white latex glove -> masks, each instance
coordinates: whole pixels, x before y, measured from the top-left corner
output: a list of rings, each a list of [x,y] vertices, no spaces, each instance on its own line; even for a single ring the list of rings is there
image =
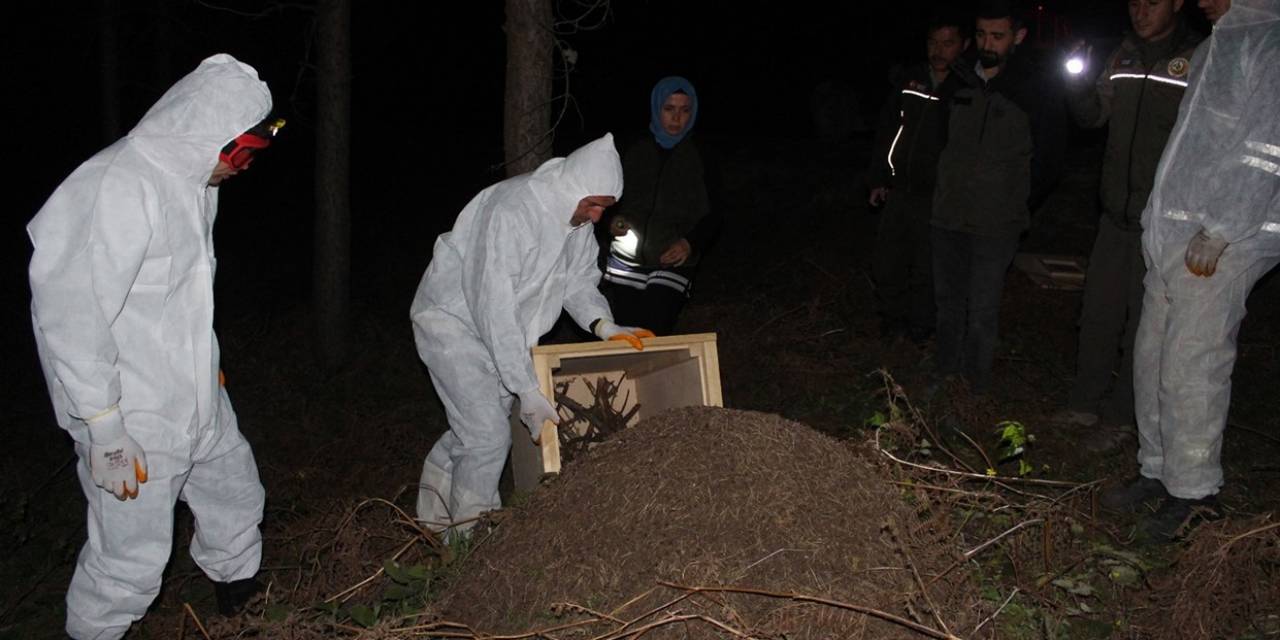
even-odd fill
[[[1220,236],[1208,234],[1203,228],[1188,243],[1185,258],[1185,263],[1188,269],[1192,274],[1203,277],[1209,277],[1215,273],[1217,261],[1229,243]]]
[[[139,484],[147,482],[148,470],[145,453],[135,440],[129,436],[124,427],[122,414],[118,407],[114,407],[107,413],[87,420],[90,443],[89,463],[92,479],[96,485],[123,500],[138,497]]]
[[[520,404],[519,410],[521,421],[526,425],[534,442],[540,443],[541,433],[544,422],[549,421],[559,424],[559,416],[555,409],[545,396],[536,388],[517,393]]]
[[[635,327],[620,326],[607,319],[600,319],[595,323],[594,332],[600,339],[608,341],[613,340],[626,341],[637,350],[643,350],[642,338],[650,338],[655,337],[654,333],[647,329]]]

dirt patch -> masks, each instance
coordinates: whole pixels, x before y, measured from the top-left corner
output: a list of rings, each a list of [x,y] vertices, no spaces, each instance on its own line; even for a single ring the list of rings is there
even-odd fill
[[[772,414],[712,408],[689,408],[668,412],[642,422],[599,446],[524,503],[506,511],[490,538],[482,539],[462,574],[440,603],[448,618],[489,633],[521,631],[595,619],[585,631],[616,630],[627,621],[638,627],[682,616],[702,615],[656,629],[652,637],[721,637],[726,627],[767,637],[922,637],[900,625],[837,606],[775,595],[789,594],[872,608],[933,628],[941,628],[937,617],[970,630],[979,611],[964,606],[969,590],[964,572],[955,572],[920,592],[916,572],[933,576],[956,560],[948,546],[934,544],[933,531],[946,531],[910,508],[875,465],[846,444]],[[774,595],[739,593],[689,593],[693,587],[729,587],[761,590]]]

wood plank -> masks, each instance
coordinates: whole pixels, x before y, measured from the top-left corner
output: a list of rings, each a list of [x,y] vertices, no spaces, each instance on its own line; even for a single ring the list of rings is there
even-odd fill
[[[537,346],[532,349],[532,359],[542,393],[549,398],[554,398],[554,386],[562,371],[569,377],[626,370],[629,380],[646,379],[644,386],[638,383],[632,401],[641,405],[641,417],[668,408],[700,403],[707,406],[723,406],[716,336],[714,332],[643,339],[645,350],[637,351],[626,342],[610,341]],[[543,425],[541,443],[535,446],[517,414],[513,412],[511,461],[517,490],[534,489],[544,473],[559,473],[561,469],[558,428],[549,421]],[[646,405],[645,389],[654,395]]]
[[[637,351],[625,341],[595,341],[594,342],[546,345],[533,346],[533,352],[537,354],[557,355],[572,354],[578,355],[616,353],[633,353]],[[709,342],[714,343],[716,339],[716,333],[704,333],[647,338],[642,340],[645,350],[660,349],[682,348],[692,344]]]

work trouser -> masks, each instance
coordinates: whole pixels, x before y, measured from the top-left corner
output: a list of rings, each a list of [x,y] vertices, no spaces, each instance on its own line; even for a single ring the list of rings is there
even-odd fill
[[[933,330],[936,322],[933,287],[933,267],[930,249],[932,193],[916,194],[904,190],[891,192],[881,213],[873,259],[873,271],[880,314],[887,323],[907,325],[915,331],[924,333]]]
[[[1141,230],[1123,230],[1108,216],[1104,215],[1090,256],[1080,317],[1076,374],[1068,405],[1073,410],[1100,415],[1104,424],[1117,425],[1132,424],[1134,419],[1133,364],[1134,342],[1142,306],[1144,277],[1146,272],[1141,243]]]
[[[215,424],[192,435],[175,425],[156,424],[143,413],[124,415],[126,429],[147,455],[148,481],[139,485],[138,498],[122,501],[94,484],[88,466],[88,435],[82,424],[69,429],[81,458],[77,471],[88,506],[88,539],[81,551],[67,595],[67,633],[77,640],[116,640],[125,634],[132,622],[142,617],[158,593],[173,541],[174,507],[178,498],[186,501],[195,518],[195,532],[189,550],[197,565],[215,582],[230,582],[253,577],[259,569],[262,545],[260,531],[265,495],[250,446],[238,430],[237,420],[225,390],[221,392]]]
[[[440,326],[440,334],[427,336],[431,343],[426,362],[434,387],[445,409],[450,428],[433,446],[423,463],[417,502],[417,517],[430,528],[450,536],[468,531],[481,513],[501,508],[498,485],[511,443],[510,416],[514,398],[503,386],[491,356],[480,341],[450,327]]]
[[[648,329],[659,336],[671,335],[680,312],[688,298],[687,294],[668,287],[652,285],[644,289],[637,289],[613,283],[605,283],[602,290],[608,301],[616,323],[623,326],[630,326]]]
[[[1135,392],[1139,442],[1138,460],[1142,476],[1160,480],[1170,494],[1178,498],[1199,499],[1217,493],[1224,481],[1220,459],[1223,433],[1227,422],[1238,331],[1245,314],[1248,294],[1259,279],[1280,262],[1280,232],[1262,231],[1253,237],[1227,247],[1211,277],[1193,276],[1185,266],[1186,235],[1169,242],[1146,240],[1144,246],[1148,262],[1142,314],[1135,344]]]
[[[606,265],[600,289],[608,301],[615,324],[648,329],[659,336],[671,335],[679,315],[689,297],[693,282],[694,270],[693,266],[663,267],[646,267],[629,264],[611,254]]]
[[[999,308],[1007,270],[1018,247],[1020,233],[1008,233],[998,236],[985,236],[964,232],[934,228],[932,232],[932,246],[935,298],[937,307],[936,370],[940,376],[963,375],[975,391],[984,392],[989,388],[999,326]]]

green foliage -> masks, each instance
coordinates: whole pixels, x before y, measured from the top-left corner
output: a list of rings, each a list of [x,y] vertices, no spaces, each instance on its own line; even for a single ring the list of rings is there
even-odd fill
[[[1026,476],[1035,469],[1026,459],[1027,448],[1035,441],[1034,435],[1030,434],[1022,423],[1015,421],[1002,421],[995,426],[999,444],[999,463],[1003,463],[1018,460],[1018,476]]]
[[[1089,583],[1084,580],[1085,576],[1077,576],[1075,577],[1063,577],[1052,580],[1051,584],[1056,587],[1070,594],[1082,597],[1090,597],[1095,595],[1095,590]]]
[[[376,604],[372,607],[361,605],[354,605],[345,610],[350,619],[365,628],[371,628],[377,623],[381,607],[381,604]]]
[[[889,422],[889,418],[882,412],[876,411],[869,417],[864,420],[863,424],[865,428],[874,429],[879,427]]]
[[[422,609],[431,595],[431,588],[441,579],[443,567],[433,568],[421,564],[403,565],[392,558],[383,562],[382,570],[386,580],[376,601],[369,603],[349,603],[327,602],[314,605],[312,609],[337,621],[350,621],[364,628],[373,628],[382,620],[402,616]],[[292,611],[282,605],[270,605],[264,614],[271,621],[285,621]],[[450,546],[455,551],[469,546],[465,541]]]
[[[1031,640],[1041,638],[1039,616],[1039,610],[1033,605],[1024,604],[1020,602],[1021,598],[1015,597],[1005,608],[997,620],[1001,632],[1000,637],[1009,638],[1017,640]]]
[[[287,620],[292,611],[290,607],[286,605],[278,603],[271,603],[265,609],[264,616],[268,621],[275,622],[283,622]]]

